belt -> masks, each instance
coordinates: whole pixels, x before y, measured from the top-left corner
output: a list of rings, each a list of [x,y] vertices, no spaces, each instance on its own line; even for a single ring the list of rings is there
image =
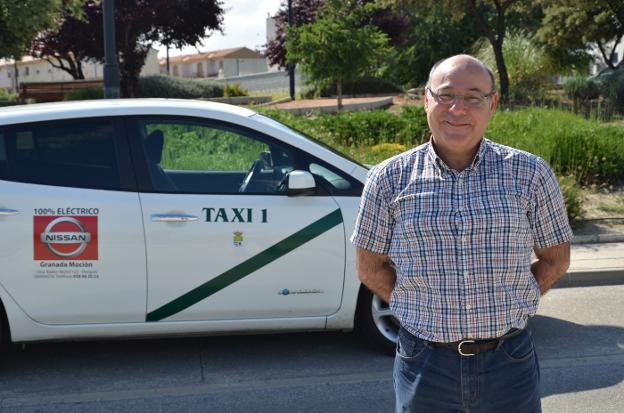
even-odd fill
[[[449,348],[457,351],[462,356],[473,356],[483,352],[491,350],[498,347],[506,340],[516,336],[524,332],[524,329],[513,329],[504,335],[497,338],[482,340],[470,340],[470,339],[447,343],[439,342],[430,342],[429,344],[435,347]]]

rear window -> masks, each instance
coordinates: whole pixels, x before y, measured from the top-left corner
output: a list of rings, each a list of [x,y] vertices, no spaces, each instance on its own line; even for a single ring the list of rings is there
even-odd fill
[[[21,126],[4,135],[2,139],[6,168],[4,172],[5,179],[24,182],[48,185],[103,189],[119,189],[120,182],[115,153],[114,136],[115,130],[112,122],[103,120],[93,121],[84,121],[50,123]],[[0,174],[2,174],[2,155],[0,151]]]

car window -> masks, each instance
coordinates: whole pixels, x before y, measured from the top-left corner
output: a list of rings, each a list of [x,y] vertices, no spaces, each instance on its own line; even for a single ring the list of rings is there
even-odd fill
[[[139,121],[139,128],[143,137],[143,146],[152,186],[157,192],[227,194],[278,194],[283,192],[280,184],[286,173],[293,169],[294,161],[290,151],[276,144],[267,142],[251,134],[224,126],[182,121]]]
[[[348,180],[334,172],[323,166],[317,163],[311,162],[309,165],[309,171],[314,175],[320,176],[330,185],[336,190],[341,191],[349,191],[352,187],[351,183]]]
[[[101,120],[95,121],[82,120],[28,125],[21,125],[5,138],[6,156],[8,163],[7,179],[24,182],[60,186],[106,189],[119,189],[120,182],[115,153],[114,134],[114,125],[109,121]]]
[[[7,160],[5,144],[4,135],[1,131],[0,133],[0,179],[6,179],[7,177]]]

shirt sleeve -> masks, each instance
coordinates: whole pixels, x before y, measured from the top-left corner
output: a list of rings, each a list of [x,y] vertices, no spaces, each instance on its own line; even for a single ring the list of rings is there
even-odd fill
[[[351,242],[357,247],[373,252],[386,255],[389,251],[392,235],[392,230],[394,222],[389,207],[389,203],[387,197],[387,191],[383,183],[384,169],[378,167],[372,169],[369,173],[362,195],[358,214],[355,225],[354,231],[351,237]]]
[[[534,240],[534,245],[539,248],[546,248],[561,244],[571,240],[573,235],[569,222],[562,193],[556,177],[550,167],[541,159],[539,159],[538,166],[538,174],[537,185],[534,190],[533,197],[535,207],[533,212],[532,229]]]

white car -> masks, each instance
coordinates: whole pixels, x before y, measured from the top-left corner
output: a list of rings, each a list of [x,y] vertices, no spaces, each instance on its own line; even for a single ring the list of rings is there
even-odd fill
[[[392,352],[398,327],[387,306],[360,284],[356,276],[354,247],[349,242],[367,169],[283,124],[247,109],[216,103],[179,100],[104,100],[33,105],[0,109],[0,297],[1,337],[12,342],[252,332],[347,330],[357,327],[380,349]]]

